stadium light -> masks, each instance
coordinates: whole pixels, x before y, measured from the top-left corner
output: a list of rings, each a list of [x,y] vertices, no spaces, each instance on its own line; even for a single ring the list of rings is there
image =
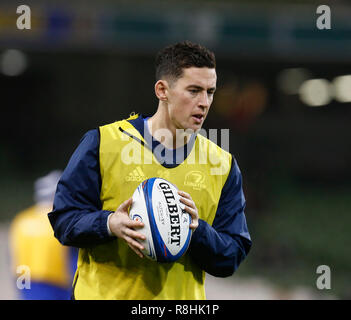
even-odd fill
[[[351,102],[351,75],[346,75],[342,76],[335,77],[332,83],[334,88],[334,91],[335,99],[340,102],[345,103]]]
[[[303,82],[299,89],[299,96],[302,101],[307,105],[313,107],[317,107],[321,106],[326,105],[331,101],[332,97],[332,90],[333,92],[332,86],[328,80],[324,79],[311,79]]]
[[[0,58],[0,70],[4,75],[9,76],[17,76],[23,73],[27,67],[27,59],[26,55],[22,52],[18,50],[12,49],[10,49],[3,52]]]
[[[289,69],[285,69],[280,72],[277,78],[277,85],[280,90],[284,93],[288,95],[293,95],[298,94],[299,89],[302,83],[307,80],[311,78],[311,74],[309,70],[302,68],[287,68]]]

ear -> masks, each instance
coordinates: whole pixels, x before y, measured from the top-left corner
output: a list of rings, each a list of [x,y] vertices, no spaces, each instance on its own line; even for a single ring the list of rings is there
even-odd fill
[[[155,93],[157,97],[160,101],[167,101],[167,92],[169,88],[168,82],[165,80],[158,80],[155,85]]]

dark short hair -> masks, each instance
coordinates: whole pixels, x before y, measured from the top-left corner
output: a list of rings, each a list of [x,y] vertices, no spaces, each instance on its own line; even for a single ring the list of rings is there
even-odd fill
[[[181,77],[185,68],[196,67],[200,68],[204,67],[211,68],[215,68],[216,66],[215,56],[213,52],[198,44],[189,41],[185,41],[168,46],[158,52],[155,62],[156,72],[156,81],[166,78],[174,81]]]

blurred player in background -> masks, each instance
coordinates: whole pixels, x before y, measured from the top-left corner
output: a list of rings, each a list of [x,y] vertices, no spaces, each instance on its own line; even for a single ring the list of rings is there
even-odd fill
[[[233,156],[203,136],[197,135],[208,113],[216,88],[215,58],[213,53],[200,45],[185,42],[172,45],[160,51],[156,59],[156,77],[155,92],[159,102],[156,113],[150,117],[138,115],[89,131],[84,137],[71,158],[58,184],[53,211],[48,214],[56,236],[63,244],[80,247],[77,270],[74,282],[74,299],[205,299],[205,272],[220,277],[231,276],[249,252],[251,243],[244,212],[245,204],[240,170]],[[167,179],[180,189],[181,200],[185,205],[185,209],[191,216],[193,233],[188,252],[174,263],[158,263],[143,258],[141,251],[144,247],[136,240],[145,238],[137,231],[144,223],[131,220],[128,215],[134,190],[142,181],[155,176]],[[124,157],[129,147],[133,147],[134,160],[128,163]],[[199,163],[199,155],[207,155],[205,163]],[[151,157],[153,162],[145,163],[143,155]],[[194,155],[195,163],[185,162]],[[223,170],[215,174],[211,173],[223,166]],[[161,136],[157,134],[166,131],[168,135]]]
[[[30,271],[30,287],[17,286],[18,298],[26,300],[66,300],[70,299],[72,290],[72,280],[76,267],[77,255],[78,249],[71,247],[65,247],[60,244],[54,236],[47,215],[52,209],[54,196],[61,172],[57,170],[51,172],[47,175],[36,180],[34,184],[34,196],[35,204],[31,207],[17,214],[11,225],[10,232],[10,252],[12,263],[12,274],[18,278],[23,266]]]

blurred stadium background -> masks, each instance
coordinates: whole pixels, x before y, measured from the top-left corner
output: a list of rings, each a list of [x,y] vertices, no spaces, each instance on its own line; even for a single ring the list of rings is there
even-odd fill
[[[33,181],[54,169],[63,169],[83,134],[89,129],[126,117],[133,111],[152,114],[158,104],[153,92],[154,78],[153,56],[162,46],[186,39],[202,43],[215,51],[217,59],[218,89],[205,128],[230,128],[230,151],[235,155],[243,174],[247,205],[246,214],[254,245],[249,255],[231,280],[208,278],[208,299],[351,299],[350,215],[351,203],[351,132],[350,127],[351,105],[351,7],[347,1],[212,1],[66,1],[24,1],[31,9],[31,30],[16,29],[17,2],[2,0],[0,6],[0,90],[1,94],[0,159],[0,274],[1,280],[0,299],[14,299],[14,281],[9,272],[10,255],[7,244],[8,227],[17,212],[33,204]],[[317,7],[322,4],[329,5],[331,12],[331,30],[320,30],[316,27]],[[328,265],[331,270],[331,290],[317,290],[318,265]]]

